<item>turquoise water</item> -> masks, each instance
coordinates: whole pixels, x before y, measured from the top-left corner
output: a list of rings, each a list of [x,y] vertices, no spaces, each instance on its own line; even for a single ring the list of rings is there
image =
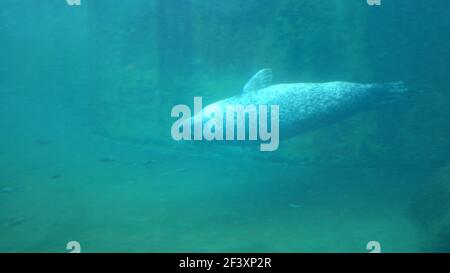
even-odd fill
[[[70,240],[79,242],[83,252],[368,252],[366,246],[369,241],[379,241],[383,252],[450,252],[450,140],[450,87],[448,83],[450,6],[446,1],[383,1],[380,7],[369,6],[365,1],[267,0],[133,0],[127,1],[81,0],[81,6],[69,6],[65,0],[0,0],[0,252],[68,252],[66,245]],[[175,104],[192,105],[194,96],[202,96],[205,104],[238,94],[248,79],[265,66],[274,69],[274,82],[325,82],[329,81],[378,82],[404,81],[409,90],[404,96],[302,134],[281,142],[278,151],[263,153],[256,147],[175,142],[169,130],[175,120],[169,114]]]

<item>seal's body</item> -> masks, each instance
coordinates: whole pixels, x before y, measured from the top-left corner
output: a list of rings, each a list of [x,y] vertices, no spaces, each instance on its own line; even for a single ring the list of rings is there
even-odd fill
[[[218,101],[207,106],[202,110],[202,119],[200,116],[194,117],[194,122],[201,120],[204,121],[210,118],[207,113],[214,111],[222,111],[224,114],[227,105],[266,105],[270,107],[272,105],[279,105],[279,118],[280,138],[285,139],[306,131],[332,123],[336,122],[357,112],[361,111],[406,91],[405,85],[401,82],[378,84],[362,84],[346,82],[310,83],[277,84],[271,85],[272,73],[270,69],[263,69],[256,74],[246,85],[243,90],[242,94],[222,100]]]

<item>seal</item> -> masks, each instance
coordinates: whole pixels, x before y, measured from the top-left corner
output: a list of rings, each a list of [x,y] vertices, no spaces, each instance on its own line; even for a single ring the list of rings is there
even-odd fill
[[[373,83],[365,84],[339,81],[323,83],[294,83],[272,84],[272,70],[267,68],[259,71],[245,85],[241,94],[215,102],[207,106],[190,119],[192,126],[200,122],[204,125],[211,117],[210,112],[222,112],[224,117],[228,105],[265,105],[270,106],[279,105],[279,120],[280,140],[292,137],[300,133],[308,131],[340,121],[358,112],[366,110],[382,102],[391,101],[408,90],[402,81],[386,83]]]

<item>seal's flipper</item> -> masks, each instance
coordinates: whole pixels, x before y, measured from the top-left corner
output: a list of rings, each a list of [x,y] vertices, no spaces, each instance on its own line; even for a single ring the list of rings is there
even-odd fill
[[[262,89],[271,85],[272,85],[272,70],[267,68],[261,70],[254,75],[247,83],[244,87],[243,90],[243,94]]]

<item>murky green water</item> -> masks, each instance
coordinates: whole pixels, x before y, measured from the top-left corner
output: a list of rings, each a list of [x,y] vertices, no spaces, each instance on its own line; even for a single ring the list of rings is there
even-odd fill
[[[270,0],[133,0],[127,1],[81,0],[81,6],[69,6],[65,0],[0,0],[0,252],[65,252],[68,241],[79,241],[83,252],[365,252],[368,241],[379,241],[384,252],[450,252],[450,109],[450,87],[448,83],[450,6],[446,1],[382,1],[382,6],[372,7],[364,1]],[[177,104],[193,105],[193,96],[202,96],[205,104],[239,94],[247,80],[260,69],[273,68],[274,83],[346,81],[366,83],[403,80],[410,91],[400,98],[355,113],[351,116],[281,142],[278,151],[263,153],[255,146],[243,147],[224,144],[175,142],[171,136],[171,108]]]

